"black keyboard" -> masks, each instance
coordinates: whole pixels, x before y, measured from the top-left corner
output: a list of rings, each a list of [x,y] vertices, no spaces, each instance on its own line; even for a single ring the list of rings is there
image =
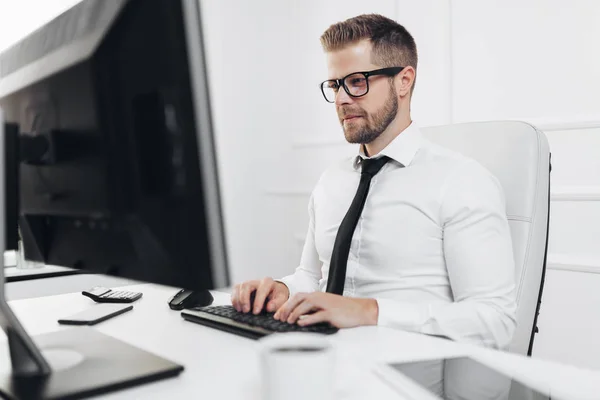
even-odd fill
[[[303,327],[296,324],[291,324],[273,319],[274,313],[270,313],[264,312],[257,315],[250,313],[245,313],[239,312],[232,306],[227,306],[216,306],[200,307],[182,311],[181,315],[186,320],[250,338],[255,339],[277,332],[307,332],[323,334],[331,334],[336,333],[339,329],[327,323],[320,323]]]

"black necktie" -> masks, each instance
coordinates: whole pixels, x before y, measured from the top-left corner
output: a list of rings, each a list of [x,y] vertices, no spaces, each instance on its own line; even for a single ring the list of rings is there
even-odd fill
[[[365,204],[370,185],[371,180],[387,162],[389,158],[385,156],[375,159],[363,159],[361,164],[362,168],[360,182],[357,191],[350,207],[340,225],[334,244],[329,270],[327,287],[326,292],[343,295],[347,264],[352,238],[357,224]]]

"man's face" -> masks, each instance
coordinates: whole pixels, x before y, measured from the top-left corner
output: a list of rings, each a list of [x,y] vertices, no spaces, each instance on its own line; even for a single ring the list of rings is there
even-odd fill
[[[342,87],[338,91],[335,102],[336,110],[346,138],[349,143],[370,143],[378,137],[390,124],[394,119],[398,111],[398,99],[397,93],[388,76],[369,76],[369,92],[363,97],[351,97]],[[327,53],[327,59],[329,79],[339,79],[355,72],[371,71],[383,67],[371,63],[371,43],[365,40],[348,46],[341,50]]]

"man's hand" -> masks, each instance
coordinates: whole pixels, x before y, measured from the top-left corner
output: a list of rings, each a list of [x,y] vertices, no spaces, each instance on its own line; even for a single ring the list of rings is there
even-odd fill
[[[376,325],[378,316],[378,308],[376,300],[372,299],[352,298],[345,297],[329,293],[317,292],[312,293],[299,293],[295,295],[279,308],[273,318],[290,323],[297,323],[302,326],[310,325],[321,322],[328,322],[334,326],[340,328],[347,328],[365,325]]]
[[[271,278],[268,277],[261,280],[248,281],[235,286],[232,293],[231,299],[233,307],[239,312],[247,313],[251,311],[255,314],[259,314],[266,305],[266,311],[273,312],[286,302],[289,297],[289,290],[287,286],[280,282],[276,282]],[[253,302],[251,300],[251,296],[254,291],[255,295]]]

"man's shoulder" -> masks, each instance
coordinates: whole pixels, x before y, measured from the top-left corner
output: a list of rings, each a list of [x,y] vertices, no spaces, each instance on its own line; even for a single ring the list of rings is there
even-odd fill
[[[314,187],[313,193],[320,188],[329,188],[350,177],[357,172],[354,166],[355,160],[357,156],[347,156],[342,158],[338,158],[333,161],[329,162],[319,175],[317,182]]]
[[[432,143],[430,148],[432,156],[436,158],[437,168],[444,168],[443,177],[441,182],[440,201],[444,208],[450,208],[463,209],[471,207],[478,207],[483,204],[489,207],[494,204],[504,208],[504,190],[499,180],[490,170],[477,160],[453,150]]]
[[[487,168],[474,158],[465,155],[459,152],[428,141],[422,148],[425,153],[423,157],[425,161],[437,169],[445,171],[445,177],[449,178],[456,175],[468,175],[472,177],[487,178],[495,178],[491,172]]]
[[[439,166],[443,166],[446,171],[449,167],[455,166],[459,166],[467,162],[474,161],[474,160],[456,151],[429,141],[424,139],[419,154],[419,159],[425,162]]]
[[[354,167],[354,164],[357,156],[356,155],[352,156],[348,156],[341,158],[336,159],[336,160],[329,163],[325,168],[321,174],[321,179],[326,178],[336,178],[342,175],[347,174],[351,174],[356,171]]]

